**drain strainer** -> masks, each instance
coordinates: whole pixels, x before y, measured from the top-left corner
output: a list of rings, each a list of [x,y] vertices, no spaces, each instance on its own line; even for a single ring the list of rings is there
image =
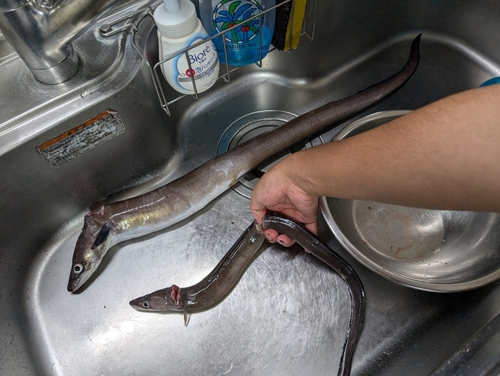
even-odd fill
[[[219,142],[217,150],[217,155],[222,154],[240,144],[262,133],[267,132],[280,126],[298,116],[289,112],[274,110],[263,110],[244,115],[232,123],[224,132]],[[279,161],[292,153],[307,147],[316,146],[324,142],[320,136],[309,142],[295,144],[280,154],[273,157],[265,161],[259,165],[252,171],[248,173],[243,177],[232,188],[244,197],[250,198],[253,190],[260,177]]]

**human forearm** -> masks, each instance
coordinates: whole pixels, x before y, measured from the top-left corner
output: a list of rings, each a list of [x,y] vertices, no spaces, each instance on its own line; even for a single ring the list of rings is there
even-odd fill
[[[460,93],[436,102],[397,120],[351,138],[296,153],[277,165],[295,184],[309,194],[337,197],[362,199],[429,208],[500,211],[500,85]]]

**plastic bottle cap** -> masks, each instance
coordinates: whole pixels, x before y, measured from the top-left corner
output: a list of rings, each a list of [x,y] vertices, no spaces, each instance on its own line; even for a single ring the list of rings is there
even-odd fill
[[[188,0],[164,0],[163,4],[159,5],[154,12],[154,20],[161,34],[168,38],[180,38],[190,34],[197,28],[198,21],[194,4]]]

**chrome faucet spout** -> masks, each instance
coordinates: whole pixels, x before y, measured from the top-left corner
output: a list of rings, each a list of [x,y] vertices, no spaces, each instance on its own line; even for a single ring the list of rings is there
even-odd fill
[[[72,43],[84,31],[104,12],[112,6],[124,0],[0,0],[0,28],[6,39],[10,43],[38,81],[47,84],[56,84],[64,82],[77,73],[79,64],[79,60]]]

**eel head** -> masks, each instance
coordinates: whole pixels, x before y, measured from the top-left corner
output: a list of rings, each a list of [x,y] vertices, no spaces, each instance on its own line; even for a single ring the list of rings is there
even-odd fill
[[[113,246],[113,240],[114,236],[112,227],[107,223],[105,218],[91,214],[85,216],[84,225],[83,229],[77,241],[74,252],[73,257],[72,267],[67,288],[69,292],[74,292],[80,288],[90,277],[98,267],[109,248]]]
[[[176,312],[184,310],[184,305],[180,302],[181,296],[180,292],[181,288],[174,284],[171,287],[155,291],[153,293],[142,296],[131,301],[129,303],[133,308],[139,311],[160,312]]]

